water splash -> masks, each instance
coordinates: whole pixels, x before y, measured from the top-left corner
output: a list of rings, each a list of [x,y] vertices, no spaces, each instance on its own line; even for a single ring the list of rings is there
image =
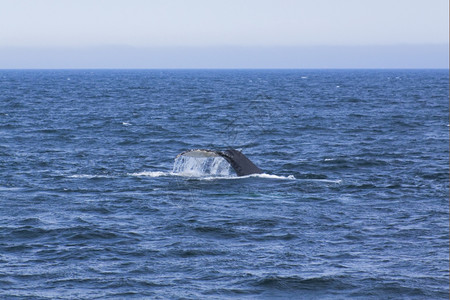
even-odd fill
[[[230,164],[222,157],[204,157],[194,156],[196,157],[180,155],[176,158],[174,164],[173,169],[173,173],[178,175],[198,177],[213,176],[230,176],[234,173],[232,173]]]

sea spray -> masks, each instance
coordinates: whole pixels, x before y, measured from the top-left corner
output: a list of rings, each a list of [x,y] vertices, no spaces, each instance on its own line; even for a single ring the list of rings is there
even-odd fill
[[[232,174],[230,165],[224,158],[220,157],[197,157],[185,156],[181,155],[175,159],[173,169],[173,173],[188,176],[202,177],[205,176],[229,176]]]

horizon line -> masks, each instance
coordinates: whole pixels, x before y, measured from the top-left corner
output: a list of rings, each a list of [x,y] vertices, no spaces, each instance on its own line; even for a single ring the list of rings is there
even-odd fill
[[[446,41],[447,42],[421,43],[394,43],[372,44],[296,44],[286,45],[288,44],[266,45],[263,44],[257,45],[221,44],[211,45],[136,45],[115,43],[103,44],[69,45],[71,44],[65,45],[0,45],[0,49],[11,48],[24,48],[47,49],[65,49],[69,48],[74,49],[99,48],[126,48],[141,49],[164,48],[300,48],[307,47],[305,48],[326,47],[384,47],[431,46],[450,46],[450,42]]]
[[[217,68],[213,67],[209,68],[205,67],[201,68],[194,68],[196,67],[188,68],[178,68],[174,67],[162,68],[150,68],[146,67],[140,68],[121,68],[111,67],[91,68],[87,67],[59,68],[0,68],[0,71],[49,71],[56,70],[67,71],[78,70],[95,71],[112,70],[124,71],[128,70],[133,71],[133,70],[152,71],[163,71],[167,70],[174,71],[194,70],[205,71],[211,71],[218,70],[216,71],[227,70],[243,70],[241,71],[250,70],[269,70],[267,71],[274,70],[287,71],[291,70],[294,71],[311,70],[309,71],[319,70],[323,71],[330,70],[330,71],[337,70],[353,70],[357,71],[372,70],[400,70],[398,71],[407,70],[443,70],[450,70],[450,66],[446,68],[434,67],[406,67],[402,68],[394,67],[381,67],[377,68],[373,67],[342,67],[328,68],[324,67],[310,68],[300,68],[296,67],[290,68],[271,68],[265,67],[243,68],[227,67]]]
[[[158,47],[140,48],[121,46],[111,46],[75,48],[52,48],[0,47],[0,69],[447,69],[449,65],[449,48],[446,44],[434,45],[423,45],[358,46],[287,46],[247,47],[243,46],[211,47]]]

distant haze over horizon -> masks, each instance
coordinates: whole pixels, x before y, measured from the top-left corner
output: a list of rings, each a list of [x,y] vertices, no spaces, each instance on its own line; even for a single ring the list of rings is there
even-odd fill
[[[373,68],[416,69],[448,69],[449,64],[448,45],[400,45],[398,46],[320,46],[298,47],[163,47],[143,48],[114,46],[73,48],[0,48],[0,68],[5,69],[135,69],[243,69],[334,69]]]
[[[215,1],[199,0],[183,1],[179,0],[163,1],[126,0],[68,1],[46,0],[2,0],[0,14],[0,68],[6,69],[29,68],[371,68],[449,68],[449,4],[447,0],[381,0],[373,1],[343,0],[339,1],[331,0],[303,1],[299,0],[244,0]]]

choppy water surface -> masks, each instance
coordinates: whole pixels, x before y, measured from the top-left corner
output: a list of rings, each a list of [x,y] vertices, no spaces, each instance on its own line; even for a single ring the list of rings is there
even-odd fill
[[[0,297],[5,299],[156,298],[210,299],[303,298],[387,299],[392,298],[449,299],[449,70],[324,71],[304,70],[290,71],[112,71],[62,71],[0,71]],[[219,176],[182,176],[173,173],[177,153],[194,148],[223,150],[229,147],[241,149],[266,174],[241,178],[224,173]]]

